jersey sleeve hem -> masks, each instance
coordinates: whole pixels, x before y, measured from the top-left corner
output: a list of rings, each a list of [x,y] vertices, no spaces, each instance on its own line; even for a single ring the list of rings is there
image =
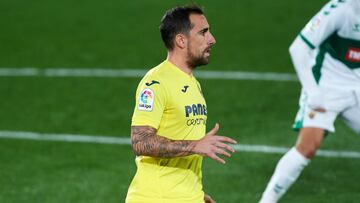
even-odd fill
[[[156,129],[158,129],[159,125],[159,124],[156,123],[156,122],[148,120],[144,120],[144,119],[140,121],[132,121],[131,126],[148,126],[152,127]]]
[[[305,42],[305,44],[309,46],[309,48],[314,49],[315,49],[315,47],[305,36],[300,33],[299,35],[301,39]]]

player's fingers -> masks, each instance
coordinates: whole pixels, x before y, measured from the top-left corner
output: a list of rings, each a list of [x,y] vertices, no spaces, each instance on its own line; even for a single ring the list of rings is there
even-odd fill
[[[216,136],[216,138],[218,141],[230,143],[235,144],[237,144],[237,141],[231,138],[223,136]]]
[[[218,142],[217,141],[216,146],[227,150],[228,151],[232,152],[233,154],[235,151],[235,149],[228,145],[221,142]]]
[[[224,150],[220,148],[217,148],[216,150],[216,154],[220,154],[226,157],[231,157],[231,154]]]
[[[207,202],[210,203],[216,203],[216,201],[212,199],[211,199]]]
[[[212,154],[208,154],[207,156],[212,159],[218,162],[218,163],[225,164],[225,161],[219,157],[214,153],[210,153]]]
[[[205,195],[204,197],[205,203],[216,203],[215,200],[212,199],[211,196],[210,196],[206,194]]]
[[[217,123],[216,123],[214,128],[210,131],[209,130],[208,134],[214,135],[218,132],[219,128],[219,124]]]

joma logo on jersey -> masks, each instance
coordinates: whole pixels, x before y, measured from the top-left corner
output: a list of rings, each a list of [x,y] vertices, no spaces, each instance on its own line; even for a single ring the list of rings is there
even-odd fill
[[[353,62],[360,62],[360,48],[349,48],[346,54],[346,60]]]
[[[193,116],[202,115],[207,115],[207,110],[205,105],[201,104],[192,104],[191,106],[189,105],[190,106],[185,106],[185,111],[186,117],[189,117],[191,113]]]

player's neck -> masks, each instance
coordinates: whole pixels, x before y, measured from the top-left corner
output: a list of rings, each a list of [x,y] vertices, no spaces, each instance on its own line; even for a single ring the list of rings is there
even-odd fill
[[[184,56],[180,54],[176,54],[173,52],[168,52],[167,59],[169,61],[182,71],[191,76],[193,68],[189,67],[190,66],[186,63],[185,56]]]

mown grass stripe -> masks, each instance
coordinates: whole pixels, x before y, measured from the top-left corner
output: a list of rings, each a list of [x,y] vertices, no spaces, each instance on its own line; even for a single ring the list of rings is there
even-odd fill
[[[141,69],[117,69],[95,68],[48,68],[44,69],[36,68],[0,68],[0,76],[4,77],[8,76],[17,77],[22,76],[35,77],[33,76],[42,77],[99,77],[104,78],[109,77],[120,78],[122,77],[127,78],[136,78],[141,77],[145,74],[147,70]],[[193,72],[197,78],[208,79],[235,80],[253,80],[276,81],[298,81],[298,80],[295,74],[286,73],[264,72],[257,72],[235,71],[212,71],[201,70]]]
[[[96,135],[86,135],[64,134],[58,134],[50,133],[52,134],[44,133],[30,132],[10,131],[0,131],[0,138],[32,140],[47,141],[75,142],[86,143],[110,144],[125,145],[130,145],[130,138],[126,137],[120,137]],[[290,148],[276,146],[258,145],[237,144],[233,146],[237,152],[252,152],[256,153],[277,154],[282,154],[288,151]],[[346,151],[324,150],[319,150],[316,155],[322,157],[345,158],[360,158],[360,152],[356,151]]]

